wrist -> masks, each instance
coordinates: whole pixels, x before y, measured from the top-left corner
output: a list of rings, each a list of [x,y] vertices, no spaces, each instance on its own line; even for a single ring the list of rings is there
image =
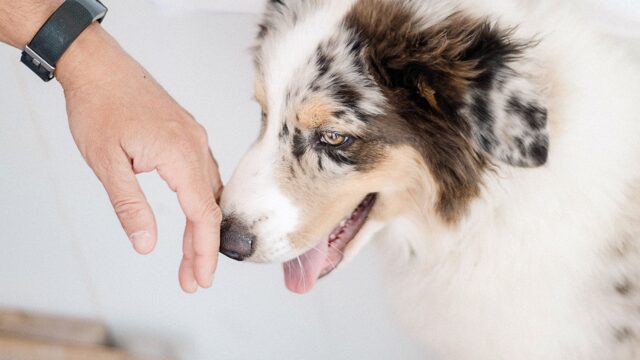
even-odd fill
[[[0,41],[4,42],[19,49],[23,49],[33,38],[47,20],[65,0],[35,0],[31,1],[25,1],[11,2],[11,8],[0,7]]]
[[[59,60],[56,70],[56,77],[62,86],[66,91],[80,87],[87,83],[94,83],[102,79],[110,77],[110,73],[116,64],[124,59],[129,57],[113,38],[97,23],[93,23],[75,40]]]

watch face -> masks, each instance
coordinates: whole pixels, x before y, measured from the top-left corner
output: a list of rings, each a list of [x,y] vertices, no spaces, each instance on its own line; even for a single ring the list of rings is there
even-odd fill
[[[88,10],[92,17],[92,21],[102,22],[102,20],[105,16],[108,10],[106,6],[102,2],[98,0],[74,0]]]

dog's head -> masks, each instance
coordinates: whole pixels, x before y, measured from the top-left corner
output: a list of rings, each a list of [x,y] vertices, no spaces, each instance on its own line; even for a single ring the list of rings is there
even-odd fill
[[[256,97],[262,108],[262,128],[258,139],[247,153],[223,193],[222,252],[234,258],[260,262],[275,261],[284,262],[287,287],[296,292],[307,292],[318,278],[333,270],[344,257],[350,257],[384,225],[411,209],[448,226],[454,226],[480,191],[482,178],[493,166],[537,167],[546,162],[549,145],[545,107],[528,71],[527,45],[514,39],[511,31],[504,30],[485,19],[477,19],[449,9],[427,9],[426,2],[373,0],[270,0],[255,47]]]

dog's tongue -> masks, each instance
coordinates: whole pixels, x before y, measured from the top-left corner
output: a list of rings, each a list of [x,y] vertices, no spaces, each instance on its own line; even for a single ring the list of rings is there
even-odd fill
[[[321,242],[312,249],[298,257],[283,264],[286,285],[289,290],[299,294],[303,294],[310,291],[319,277],[326,264],[328,249],[327,240]]]

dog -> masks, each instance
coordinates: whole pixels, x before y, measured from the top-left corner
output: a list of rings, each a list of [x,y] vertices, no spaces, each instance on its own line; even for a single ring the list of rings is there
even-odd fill
[[[262,109],[262,129],[224,190],[221,201],[224,217],[221,234],[221,252],[236,260],[283,263],[286,286],[297,294],[312,290],[314,284],[373,240],[383,248],[390,290],[401,320],[430,352],[443,359],[640,359],[640,84],[640,68],[616,43],[595,31],[566,2],[517,0],[270,0],[267,4],[255,44],[256,98]]]

